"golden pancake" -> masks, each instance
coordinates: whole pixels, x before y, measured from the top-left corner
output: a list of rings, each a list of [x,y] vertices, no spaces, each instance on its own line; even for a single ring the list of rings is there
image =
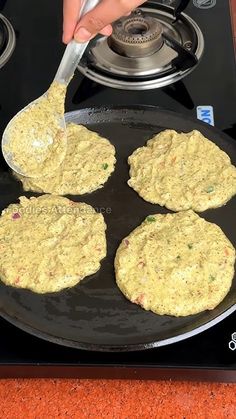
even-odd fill
[[[147,142],[147,146],[139,148],[130,156],[128,161],[130,165],[130,179],[128,183],[142,198],[149,202],[166,207],[174,211],[178,211],[192,209],[198,212],[202,212],[210,208],[214,208],[222,206],[236,194],[236,169],[231,163],[229,156],[213,143],[207,139],[198,131],[193,131],[189,133],[178,133],[172,130],[166,130],[157,135],[152,139]]]
[[[22,181],[24,190],[28,191],[30,190],[38,192],[51,193],[61,195],[80,195],[92,192],[102,187],[114,170],[114,166],[116,161],[115,156],[115,148],[107,139],[100,137],[97,133],[93,132],[82,126],[71,123],[67,125],[67,153],[65,159],[59,168],[52,172],[50,176],[38,178],[29,178],[15,174],[18,179]]]
[[[234,275],[235,249],[222,231],[220,227],[201,218],[191,210],[174,214],[160,215],[151,215],[127,237],[123,240],[118,249],[115,260],[115,268],[117,285],[125,296],[132,302],[140,305],[145,309],[160,315],[185,316],[195,314],[207,310],[213,310],[224,298],[230,289]]]
[[[26,288],[40,294],[59,291],[74,286],[87,276],[91,275],[99,270],[101,261],[106,255],[106,238],[105,234],[106,226],[102,215],[97,213],[92,207],[84,203],[75,203],[66,198],[52,195],[44,195],[37,198],[20,197],[20,204],[12,204],[2,212],[0,219],[0,278],[5,284],[20,288]]]

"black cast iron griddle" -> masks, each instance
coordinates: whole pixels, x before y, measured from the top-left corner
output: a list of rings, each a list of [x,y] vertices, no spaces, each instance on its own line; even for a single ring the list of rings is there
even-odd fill
[[[125,298],[116,286],[113,263],[116,250],[122,239],[126,236],[150,214],[169,212],[157,205],[150,204],[141,199],[127,184],[129,173],[127,158],[136,148],[144,145],[147,140],[164,129],[172,129],[185,132],[197,129],[228,153],[235,165],[236,161],[236,143],[218,130],[196,120],[157,108],[136,106],[138,107],[85,109],[67,114],[67,121],[83,124],[109,139],[116,146],[117,156],[116,170],[102,189],[87,195],[69,197],[75,201],[84,201],[103,213],[107,224],[107,235],[108,253],[102,264],[101,270],[94,275],[85,279],[76,287],[56,294],[38,295],[26,290],[21,290],[8,287],[1,283],[0,288],[0,310],[1,316],[20,328],[34,335],[56,343],[82,349],[102,351],[120,351],[141,350],[170,344],[187,338],[213,326],[236,310],[236,277],[230,292],[221,304],[214,310],[187,317],[178,318],[167,316],[160,316],[145,311]],[[205,219],[220,226],[235,247],[236,245],[235,217],[236,213],[236,200],[234,197],[225,207],[207,211],[201,214]],[[34,193],[24,193],[20,184],[7,173],[2,160],[0,183],[0,210],[14,202],[23,194],[27,196],[38,196]]]

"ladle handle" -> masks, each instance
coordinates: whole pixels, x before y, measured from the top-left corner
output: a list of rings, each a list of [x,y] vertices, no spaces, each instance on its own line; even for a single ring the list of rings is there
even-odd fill
[[[56,74],[54,80],[55,81],[68,85],[68,84],[73,76],[76,68],[86,49],[89,42],[83,43],[79,43],[74,40],[72,40],[67,46]],[[100,0],[84,0],[80,12],[80,18],[96,7]]]

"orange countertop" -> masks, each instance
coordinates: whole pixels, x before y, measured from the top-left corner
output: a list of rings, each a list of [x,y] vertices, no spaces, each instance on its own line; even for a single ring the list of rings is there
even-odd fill
[[[147,419],[163,419],[167,418],[180,419],[220,419],[227,418],[232,419],[236,418],[236,384],[197,383],[152,381],[92,380],[51,380],[0,380],[0,417],[6,419],[47,419],[64,418],[77,419],[89,418],[98,419],[102,418],[113,419],[134,419],[138,418]]]

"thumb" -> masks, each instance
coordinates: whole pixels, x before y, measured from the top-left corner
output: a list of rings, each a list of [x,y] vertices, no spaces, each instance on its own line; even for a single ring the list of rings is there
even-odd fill
[[[88,41],[108,25],[123,16],[127,14],[131,11],[146,1],[142,0],[102,0],[94,9],[83,16],[76,28],[74,38],[79,42],[84,42]]]

